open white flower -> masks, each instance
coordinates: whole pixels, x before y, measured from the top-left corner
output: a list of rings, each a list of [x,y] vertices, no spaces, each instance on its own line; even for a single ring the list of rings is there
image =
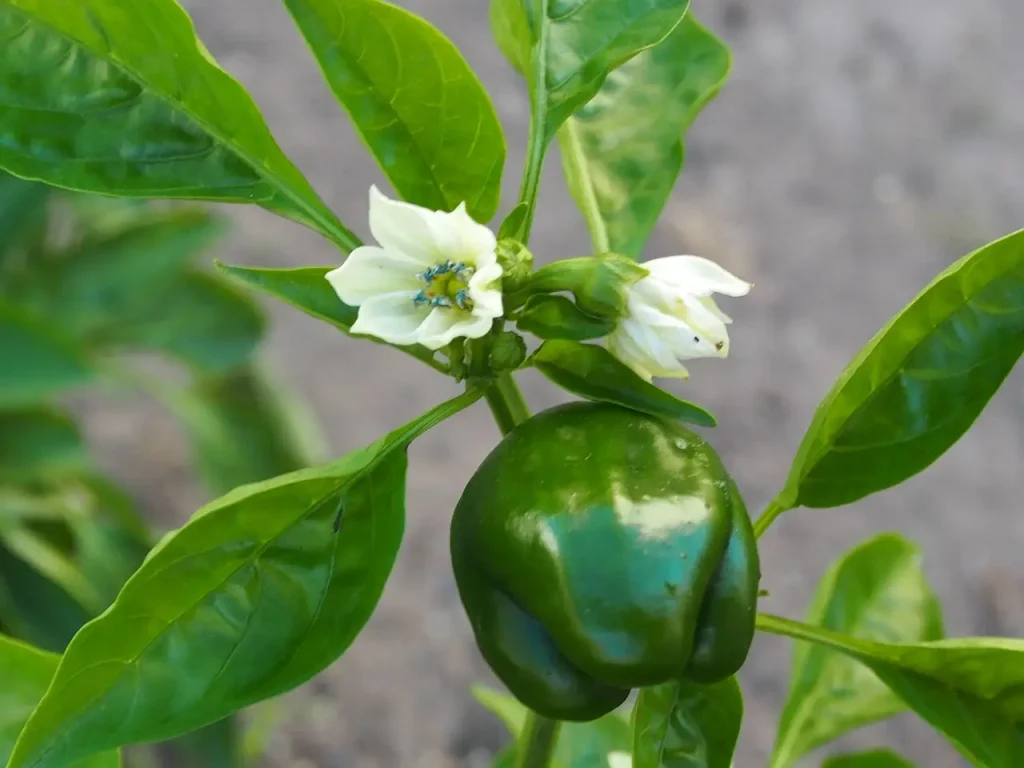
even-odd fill
[[[732,320],[719,310],[711,296],[716,293],[732,296],[744,296],[752,287],[710,260],[690,255],[680,255],[652,260],[642,264],[650,273],[628,289],[627,313],[607,340],[609,351],[648,382],[655,376],[685,378],[689,375],[683,361],[705,357],[727,357],[729,350],[729,339],[726,327]]]
[[[451,212],[435,211],[385,197],[375,186],[370,189],[369,229],[379,245],[357,247],[341,266],[325,275],[343,303],[358,307],[358,316],[350,331],[355,334],[370,335],[397,345],[420,344],[434,351],[459,337],[478,338],[490,331],[493,320],[504,314],[499,279],[503,273],[496,256],[496,238],[490,230],[471,219],[463,204]]]

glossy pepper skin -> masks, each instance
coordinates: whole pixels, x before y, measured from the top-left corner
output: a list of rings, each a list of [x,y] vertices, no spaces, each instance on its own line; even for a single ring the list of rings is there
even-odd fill
[[[579,721],[595,719],[621,705],[631,689],[681,678],[708,683],[735,674],[746,658],[753,637],[759,577],[758,557],[750,521],[739,493],[710,445],[681,425],[608,404],[574,403],[547,410],[513,429],[481,464],[462,494],[451,523],[451,555],[458,588],[482,654],[501,680],[527,706],[546,717]]]

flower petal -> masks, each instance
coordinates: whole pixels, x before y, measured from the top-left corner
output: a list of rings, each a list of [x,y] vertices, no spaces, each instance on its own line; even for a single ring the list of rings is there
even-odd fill
[[[713,298],[709,297],[700,297],[699,300],[701,304],[713,314],[724,324],[731,324],[733,319],[720,310]]]
[[[646,343],[639,343],[634,335],[623,332],[621,325],[608,339],[608,348],[612,354],[646,381],[650,381],[654,376],[680,378],[689,378],[688,370],[672,355],[671,350],[660,350],[657,358]]]
[[[495,263],[477,270],[470,279],[468,286],[468,295],[474,305],[473,314],[493,318],[500,317],[503,313],[502,291],[493,285],[502,276],[502,267]]]
[[[651,276],[684,292],[698,296],[707,296],[714,293],[732,296],[742,296],[747,294],[752,286],[736,277],[714,262],[704,258],[690,255],[682,255],[654,259],[643,264],[649,271]]]
[[[479,269],[496,263],[496,238],[489,228],[478,223],[470,217],[463,202],[452,212],[435,212],[431,225],[435,241],[440,251],[444,253],[446,258],[471,264]]]
[[[695,344],[695,351],[699,351],[699,356],[727,357],[729,349],[729,340],[728,331],[725,325],[714,312],[710,311],[699,298],[689,297],[682,297],[686,308],[686,316],[695,336],[699,337],[700,341]]]
[[[354,334],[374,336],[390,343],[400,345],[408,345],[416,343],[417,331],[429,314],[431,309],[428,305],[415,303],[416,292],[396,292],[377,296],[367,299],[359,308],[358,316],[350,331]]]
[[[421,266],[429,266],[444,260],[435,237],[435,211],[401,201],[389,199],[375,187],[370,187],[369,223],[372,235],[384,249],[404,255]]]
[[[492,318],[467,313],[456,309],[439,307],[433,310],[417,331],[417,341],[425,347],[432,350],[440,349],[459,337],[478,338],[489,332],[492,326]]]
[[[605,339],[610,353],[621,362],[632,370],[640,377],[646,381],[651,381],[652,375],[644,364],[645,360],[640,356],[634,354],[635,350],[631,347],[623,343],[624,335],[618,332],[614,332]]]
[[[374,296],[403,291],[418,291],[422,286],[418,277],[419,265],[401,254],[374,246],[362,246],[353,251],[342,265],[327,273],[326,277],[342,301],[351,306],[358,306]]]

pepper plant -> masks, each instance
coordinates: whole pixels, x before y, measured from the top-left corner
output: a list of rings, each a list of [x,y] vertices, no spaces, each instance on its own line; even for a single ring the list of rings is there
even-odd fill
[[[743,700],[736,678],[756,629],[795,639],[793,679],[770,765],[782,768],[848,730],[911,708],[974,765],[1007,768],[1024,765],[1024,642],[998,638],[943,639],[940,614],[910,542],[886,533],[849,552],[828,572],[804,621],[761,613],[757,538],[790,509],[839,507],[895,485],[925,469],[968,429],[1024,350],[1024,233],[1013,233],[966,256],[942,273],[864,347],[822,401],[780,492],[752,524],[736,483],[699,428],[714,427],[713,414],[656,386],[654,378],[687,376],[688,361],[729,355],[728,319],[712,296],[744,296],[752,286],[707,259],[691,256],[638,259],[684,162],[684,131],[727,78],[729,53],[692,15],[685,0],[492,0],[490,14],[496,41],[528,88],[532,113],[519,200],[499,204],[506,143],[489,97],[457,49],[424,19],[380,0],[283,0],[336,95],[394,191],[370,190],[369,245],[341,222],[280,150],[251,99],[215,62],[174,0],[0,0],[0,165],[19,176],[108,195],[255,204],[316,230],[339,248],[339,264],[286,269],[222,268],[242,285],[275,296],[352,335],[381,342],[464,384],[466,391],[338,461],[233,489],[159,542],[106,611],[75,634],[35,708],[22,702],[8,768],[116,763],[119,747],[181,735],[300,685],[340,658],[373,613],[401,543],[407,447],[418,437],[483,398],[506,435],[476,470],[451,518],[453,573],[480,651],[512,697],[481,689],[478,697],[506,720],[516,741],[497,761],[502,766],[730,766],[740,728]],[[542,164],[555,141],[594,245],[591,255],[544,254],[530,239]],[[581,400],[531,417],[513,376],[529,366]],[[829,759],[831,767],[909,765],[895,753],[879,750]],[[33,650],[6,643],[5,688],[18,690]],[[547,262],[535,270],[531,249]]]

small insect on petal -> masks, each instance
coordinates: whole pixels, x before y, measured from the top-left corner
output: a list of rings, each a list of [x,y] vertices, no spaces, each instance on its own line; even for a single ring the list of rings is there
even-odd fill
[[[627,312],[608,339],[608,350],[647,381],[653,376],[687,378],[685,361],[702,357],[725,357],[728,353],[728,316],[721,312],[711,297],[712,292],[741,297],[751,286],[711,261],[692,256],[676,256],[645,262],[650,273],[628,288]]]

